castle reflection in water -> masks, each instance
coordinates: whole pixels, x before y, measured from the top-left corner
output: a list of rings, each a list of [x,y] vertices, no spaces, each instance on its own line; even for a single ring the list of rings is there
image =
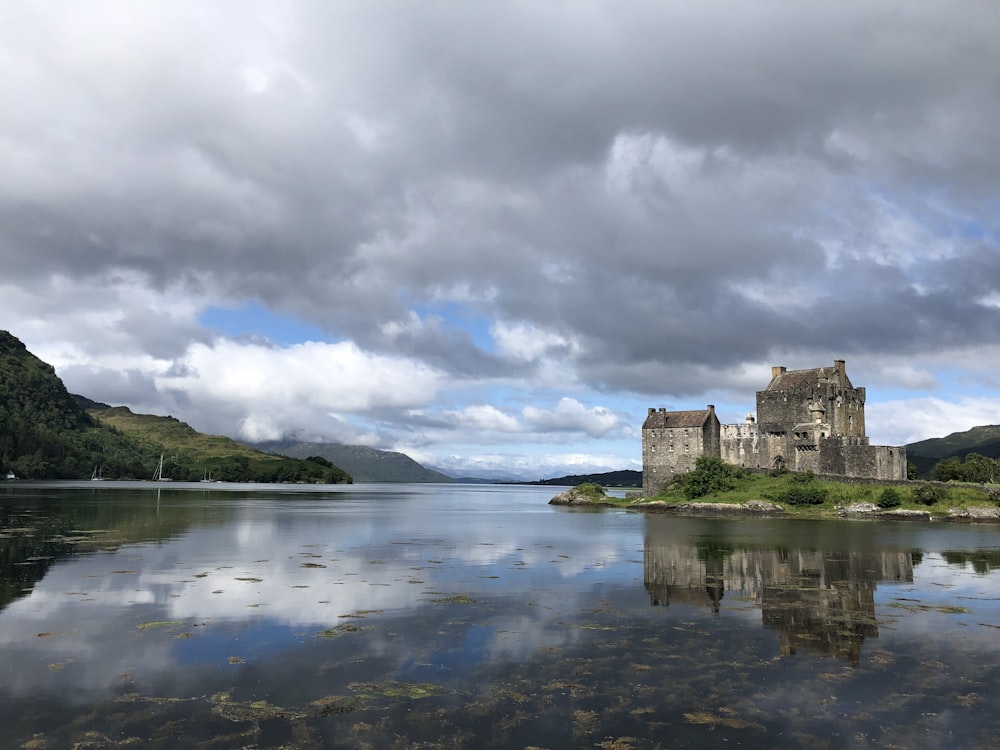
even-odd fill
[[[865,638],[878,638],[874,596],[878,582],[907,583],[913,581],[913,563],[910,552],[865,552],[804,549],[737,547],[703,538],[691,543],[647,533],[644,542],[644,583],[654,607],[678,604],[705,606],[717,613],[726,594],[761,606],[763,625],[779,636],[782,655],[793,655],[801,650],[844,659],[857,666]]]

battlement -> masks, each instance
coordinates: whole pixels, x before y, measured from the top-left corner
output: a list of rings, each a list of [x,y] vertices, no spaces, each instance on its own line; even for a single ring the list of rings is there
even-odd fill
[[[711,404],[703,410],[668,411],[664,408],[650,408],[642,429],[644,493],[654,494],[675,476],[690,470],[699,455],[714,455],[731,464],[748,468],[767,469],[780,466],[795,470],[810,470],[818,474],[877,479],[906,479],[906,455],[904,447],[870,446],[866,435],[864,412],[866,389],[854,387],[847,375],[845,359],[835,359],[833,366],[791,371],[783,366],[772,366],[770,380],[765,389],[756,393],[756,418],[751,411],[743,424],[721,425]]]

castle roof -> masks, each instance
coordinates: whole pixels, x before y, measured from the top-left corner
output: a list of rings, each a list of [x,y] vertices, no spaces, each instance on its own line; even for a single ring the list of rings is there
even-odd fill
[[[655,410],[651,408],[642,428],[701,428],[714,412],[713,406],[700,410],[677,411]]]
[[[773,376],[765,390],[770,391],[794,390],[804,386],[813,386],[830,382],[839,382],[840,386],[848,388],[853,387],[846,375],[846,371],[842,360],[836,360],[834,367],[823,367],[788,371],[782,367],[773,369]]]

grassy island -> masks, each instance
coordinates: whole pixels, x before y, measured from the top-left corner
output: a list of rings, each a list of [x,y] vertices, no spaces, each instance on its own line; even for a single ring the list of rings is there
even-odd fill
[[[874,483],[818,477],[809,472],[793,473],[785,471],[751,472],[727,464],[716,458],[704,456],[698,459],[695,469],[677,478],[658,495],[651,497],[627,496],[623,498],[610,497],[601,486],[589,483],[577,486],[552,499],[552,504],[605,506],[657,512],[774,513],[817,518],[853,515],[894,518],[1000,519],[1000,485],[948,485],[944,483],[919,481]]]

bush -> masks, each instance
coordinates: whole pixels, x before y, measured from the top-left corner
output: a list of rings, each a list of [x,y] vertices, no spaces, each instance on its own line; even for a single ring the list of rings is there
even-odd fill
[[[918,485],[913,488],[912,495],[914,501],[927,506],[931,506],[944,501],[947,497],[948,492],[945,488],[939,487],[929,484],[924,483]]]
[[[812,483],[802,482],[797,482],[784,491],[778,494],[775,500],[791,505],[821,505],[826,501],[827,495],[827,490]]]
[[[901,498],[898,491],[891,487],[886,487],[881,493],[877,505],[883,509],[888,509],[897,507],[901,505]]]
[[[743,472],[738,468],[724,462],[720,458],[702,455],[696,459],[695,468],[687,473],[684,477],[683,493],[689,500],[715,493],[733,489],[735,485],[735,478],[742,476]]]
[[[587,482],[576,486],[576,491],[592,501],[602,501],[606,499],[606,491],[603,486],[595,483]]]

